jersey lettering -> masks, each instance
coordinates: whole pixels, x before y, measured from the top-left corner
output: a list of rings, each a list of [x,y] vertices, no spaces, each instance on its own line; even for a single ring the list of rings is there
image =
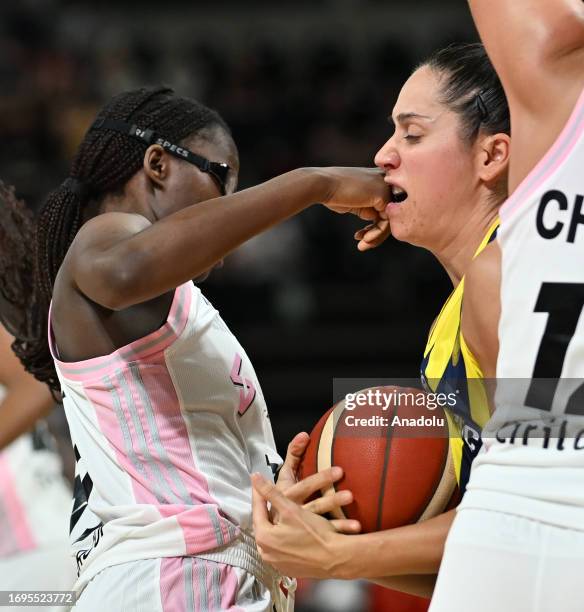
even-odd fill
[[[558,190],[550,190],[544,194],[541,200],[537,211],[536,222],[537,231],[542,238],[550,240],[558,237],[564,229],[568,220],[562,215],[557,213],[569,210],[569,199],[564,193]],[[584,195],[576,195],[573,210],[569,222],[569,226],[566,240],[570,243],[574,243],[576,238],[578,229],[580,225],[584,225],[584,216],[582,209],[584,202]],[[564,222],[557,217],[564,218]]]
[[[480,434],[476,429],[472,427],[465,423],[462,430],[462,436],[466,444],[473,452],[477,450],[481,445],[481,441]]]

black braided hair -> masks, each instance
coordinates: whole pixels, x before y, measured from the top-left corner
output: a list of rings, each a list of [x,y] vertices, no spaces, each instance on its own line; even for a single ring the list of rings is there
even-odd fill
[[[47,332],[48,312],[56,275],[70,246],[82,223],[84,207],[92,199],[100,201],[106,194],[121,192],[125,184],[142,166],[146,143],[119,132],[89,128],[72,161],[70,177],[82,184],[84,189],[72,189],[65,183],[49,194],[40,211],[33,232],[30,218],[23,204],[14,197],[14,191],[4,187],[0,188],[0,204],[7,210],[0,212],[0,270],[2,277],[0,284],[0,317],[16,338],[13,349],[27,370],[39,380],[47,383],[53,391],[60,391],[60,386],[48,346]],[[111,99],[98,114],[97,118],[124,120],[145,129],[151,128],[170,141],[180,144],[186,139],[218,126],[230,134],[229,129],[218,113],[191,99],[177,96],[169,87],[141,88],[123,93]],[[20,238],[4,240],[4,235],[15,231]],[[34,249],[21,252],[22,246],[32,244]],[[4,278],[3,270],[9,268],[13,273]]]
[[[29,338],[29,332],[26,328],[26,310],[32,299],[33,291],[33,262],[30,251],[34,238],[34,220],[32,212],[22,200],[17,199],[14,188],[6,185],[0,181],[0,207],[2,219],[0,225],[0,307],[2,314],[2,322],[10,334]]]

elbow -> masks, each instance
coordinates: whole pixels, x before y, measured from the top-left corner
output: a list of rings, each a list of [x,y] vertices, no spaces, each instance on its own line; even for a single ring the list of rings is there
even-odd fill
[[[541,47],[543,51],[543,61],[547,60],[554,61],[570,55],[575,52],[581,51],[584,47],[584,5],[576,6],[575,4],[572,4],[561,7],[553,21],[553,26],[545,29],[545,35]]]

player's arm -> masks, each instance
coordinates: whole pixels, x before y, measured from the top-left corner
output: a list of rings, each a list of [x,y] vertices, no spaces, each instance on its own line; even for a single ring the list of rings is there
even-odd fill
[[[581,53],[584,46],[584,2],[580,0],[468,0],[472,14],[484,44],[504,87],[511,104],[518,103],[527,108],[541,108],[564,95],[565,91],[550,91],[548,75],[560,72],[573,72],[575,77],[581,74]]]
[[[66,273],[78,290],[93,301],[112,310],[119,310],[161,295],[207,271],[222,258],[248,239],[299,212],[315,202],[321,202],[328,206],[348,210],[363,209],[371,213],[383,209],[388,200],[388,190],[378,169],[328,168],[295,170],[255,187],[191,206],[151,224],[139,215],[108,213],[100,215],[84,225],[76,237],[65,260]]]
[[[0,384],[6,388],[6,394],[0,405],[0,449],[5,447],[21,435],[31,429],[37,420],[48,415],[54,405],[54,401],[47,386],[33,378],[23,367],[12,351],[11,347],[12,337],[0,326]]]
[[[430,575],[419,575],[397,576],[369,580],[380,586],[397,591],[413,595],[430,599],[432,596],[436,582],[437,574]]]
[[[499,346],[498,339],[498,326],[500,314],[501,255],[498,241],[493,241],[473,261],[465,276],[464,298],[463,302],[461,327],[464,338],[471,351],[479,363],[485,379],[496,379],[496,365]]]
[[[335,577],[346,579],[364,578],[376,581],[381,580],[387,586],[408,592],[413,592],[403,588],[408,585],[417,589],[430,586],[438,571],[443,554],[446,539],[455,515],[455,509],[434,518],[418,523],[384,531],[353,536],[339,536],[334,545],[338,556],[339,564],[335,569]],[[428,595],[428,591],[422,593],[418,591],[411,594]]]

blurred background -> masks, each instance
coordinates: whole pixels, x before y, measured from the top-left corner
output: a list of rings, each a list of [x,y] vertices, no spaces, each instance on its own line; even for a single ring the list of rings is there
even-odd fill
[[[387,120],[401,86],[417,63],[433,50],[448,43],[477,39],[466,3],[459,0],[252,0],[242,1],[118,0],[114,3],[54,0],[24,0],[0,4],[0,175],[34,208],[67,176],[70,159],[97,110],[111,95],[136,86],[164,83],[217,109],[232,128],[241,158],[240,188],[245,188],[296,167],[314,165],[371,165],[375,152],[392,133]],[[360,254],[352,235],[363,223],[316,206],[246,244],[202,288],[245,347],[254,364],[269,406],[280,452],[296,432],[310,429],[331,403],[333,377],[416,377],[428,329],[450,290],[448,279],[429,253],[390,239],[374,252]],[[65,432],[65,426],[56,412],[53,425]],[[362,600],[345,608],[353,612],[364,607]],[[313,609],[325,610],[329,596]]]

